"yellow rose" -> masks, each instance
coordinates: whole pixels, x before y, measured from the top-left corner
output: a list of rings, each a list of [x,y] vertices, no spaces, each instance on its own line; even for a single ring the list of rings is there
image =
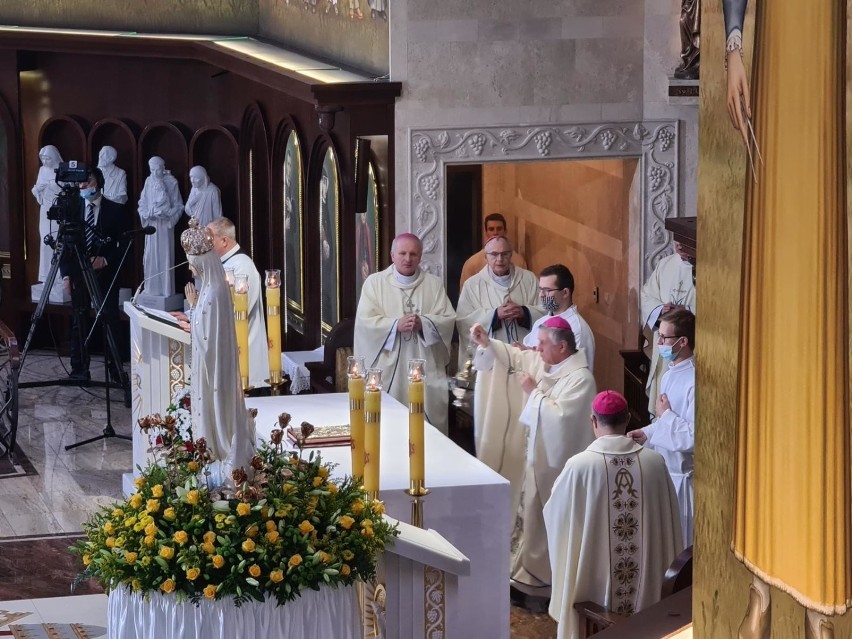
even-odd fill
[[[152,496],[156,498],[162,498],[164,493],[162,484],[157,484],[152,487]]]
[[[278,541],[280,535],[277,530],[271,530],[264,535],[269,543],[274,543]]]
[[[299,525],[299,531],[303,534],[308,534],[316,529],[314,527],[308,520],[303,520]]]
[[[113,548],[115,545],[115,541],[116,541],[114,537],[110,536],[105,539],[105,545],[109,548]]]
[[[104,532],[108,534],[109,535],[113,534],[114,530],[114,527],[112,523],[108,521],[104,525]]]
[[[187,502],[192,505],[196,505],[199,503],[200,495],[198,490],[191,490],[187,492],[186,497]]]
[[[135,509],[139,508],[143,502],[143,497],[139,493],[135,493],[130,499],[130,505]]]
[[[246,534],[249,537],[253,538],[258,535],[259,529],[257,525],[252,525],[247,529]]]
[[[169,578],[162,583],[160,587],[165,593],[172,593],[175,589],[175,583],[173,579]]]
[[[206,543],[201,544],[201,550],[205,553],[209,555],[211,555],[215,553],[215,545],[212,543],[208,543],[204,542]]]
[[[255,543],[252,539],[248,539],[243,542],[241,547],[244,552],[254,552],[255,548]]]
[[[143,477],[139,477],[134,479],[134,484],[137,489],[137,490],[141,490],[146,484],[146,482],[144,478]]]
[[[283,488],[284,492],[288,494],[296,490],[296,488],[294,484],[288,482],[284,484]]]
[[[248,571],[251,576],[256,578],[260,576],[261,574],[261,569],[259,565],[255,564],[253,564],[253,565],[249,567]]]
[[[223,522],[225,519],[225,515],[220,513],[215,515],[214,520],[217,522]]]
[[[329,473],[328,469],[325,467],[319,467],[318,472],[319,476],[325,479],[328,477]]]
[[[174,508],[173,507],[169,507],[163,512],[163,516],[166,520],[170,521],[174,521],[176,518],[176,512]]]
[[[331,493],[329,494],[336,495],[338,492],[338,486],[332,483],[327,485],[327,490]]]
[[[353,559],[354,557],[354,553],[350,550],[347,549],[342,552],[342,556],[344,560],[349,561]]]
[[[350,574],[351,570],[349,565],[344,563],[341,567],[340,570],[340,574],[343,576],[347,576]]]
[[[218,569],[223,567],[225,563],[224,557],[221,555],[216,554],[218,555],[213,556],[212,561],[214,567]]]
[[[364,536],[370,538],[374,536],[374,532],[372,527],[363,527],[361,531],[362,536]]]
[[[174,555],[174,548],[167,546],[162,546],[159,551],[159,556],[165,559],[171,559]]]
[[[143,556],[141,560],[142,565],[147,567],[151,564],[152,558],[149,556]]]
[[[157,526],[153,523],[149,523],[144,529],[145,534],[151,536],[155,535],[157,532]]]
[[[195,461],[192,461],[188,462],[187,467],[190,472],[197,472],[197,471],[199,467],[198,463]]]
[[[251,505],[245,502],[241,502],[237,504],[236,511],[239,516],[247,516],[251,511]]]
[[[323,482],[323,478],[318,476],[313,478],[313,482],[312,482],[314,487],[319,487]]]
[[[160,507],[160,503],[158,499],[147,499],[146,511],[155,513],[159,511]]]
[[[212,531],[208,531],[204,533],[203,537],[203,541],[206,543],[212,543],[216,541],[216,533]]]
[[[84,554],[82,558],[82,563],[83,561],[84,566],[89,566],[91,562],[91,558],[89,554]]]
[[[327,553],[324,551],[319,551],[320,561],[325,564],[329,563],[331,556]]]
[[[281,582],[284,578],[284,574],[282,570],[277,569],[270,572],[269,578],[273,583],[277,583]]]
[[[359,500],[355,500],[351,505],[351,510],[354,515],[360,514],[364,509],[364,505],[363,501]]]
[[[124,520],[124,524],[123,522],[124,527],[128,529],[135,526],[134,525],[138,522],[135,516],[131,516]]]
[[[119,518],[123,516],[124,515],[124,511],[120,508],[116,508],[115,510],[114,508],[112,515],[117,518]]]
[[[188,535],[184,530],[180,530],[175,533],[173,537],[174,541],[180,544],[185,544],[188,540]]]
[[[206,598],[211,599],[215,599],[216,595],[216,585],[210,584],[204,588],[203,593]]]
[[[138,554],[134,552],[127,552],[125,555],[125,560],[127,564],[131,565],[137,560],[138,556]]]
[[[124,536],[120,536],[116,539],[115,543],[115,547],[121,547],[125,544],[125,540],[126,541]]]
[[[156,540],[155,536],[151,535],[149,535],[144,538],[144,544],[149,547],[153,546],[155,544]]]
[[[140,581],[137,579],[133,579],[131,583],[131,588],[132,586],[133,591],[138,591],[142,590],[142,586]]]
[[[200,568],[194,567],[186,570],[186,576],[188,580],[192,581],[198,578],[200,574]]]
[[[374,514],[381,515],[385,512],[385,508],[384,503],[378,500],[373,500],[372,505],[372,510]]]
[[[372,528],[373,524],[372,520],[368,519],[366,519],[361,522],[361,526],[364,528]]]
[[[339,517],[337,521],[345,530],[349,530],[355,522],[354,518],[348,515],[344,515]]]
[[[300,554],[296,554],[292,556],[291,556],[287,564],[291,567],[295,567],[301,564],[303,560]]]
[[[271,520],[267,520],[265,523],[266,530],[268,531],[272,531],[277,529],[277,526],[275,521]]]

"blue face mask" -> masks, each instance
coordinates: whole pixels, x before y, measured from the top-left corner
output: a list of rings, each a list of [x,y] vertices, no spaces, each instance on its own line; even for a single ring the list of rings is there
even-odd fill
[[[670,362],[675,360],[679,352],[677,353],[673,351],[673,345],[661,344],[658,348],[659,353],[662,358],[667,361]]]
[[[87,201],[91,201],[95,199],[97,195],[97,189],[94,187],[88,187],[86,188],[80,189],[80,196]]]

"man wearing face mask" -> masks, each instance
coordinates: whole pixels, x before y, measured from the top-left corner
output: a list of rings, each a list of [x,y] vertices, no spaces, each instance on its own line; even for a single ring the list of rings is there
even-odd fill
[[[538,331],[541,325],[548,319],[556,316],[561,317],[569,323],[574,333],[577,349],[584,351],[589,369],[593,373],[595,349],[595,339],[590,327],[578,312],[577,307],[573,302],[574,278],[570,270],[562,264],[555,264],[547,267],[541,271],[539,279],[539,293],[541,307],[548,313],[535,321],[528,335],[524,337],[523,348],[536,348],[538,344]]]
[[[691,545],[693,538],[693,496],[695,385],[694,345],[695,335],[695,315],[686,309],[677,309],[664,314],[660,322],[658,344],[660,357],[669,363],[660,383],[660,394],[655,407],[656,420],[648,426],[627,434],[639,443],[648,445],[663,456],[676,489],[680,511],[685,546]]]
[[[99,168],[92,168],[88,182],[80,183],[80,193],[82,200],[82,219],[84,223],[86,257],[90,260],[104,303],[102,316],[104,325],[110,327],[114,337],[118,338],[119,320],[118,285],[111,286],[123,253],[125,240],[122,234],[130,227],[125,207],[102,196],[104,177]],[[82,342],[88,333],[88,313],[72,313],[71,368],[70,378],[79,381],[89,381],[89,355]],[[66,292],[71,295],[73,309],[87,309],[91,306],[87,289],[73,252],[67,249],[60,263],[60,272]],[[111,372],[113,379],[118,377],[117,368]]]

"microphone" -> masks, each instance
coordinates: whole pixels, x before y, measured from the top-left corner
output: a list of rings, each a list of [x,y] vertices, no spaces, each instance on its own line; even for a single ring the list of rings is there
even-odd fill
[[[157,230],[154,226],[146,226],[146,227],[135,229],[129,230],[122,233],[122,238],[128,238],[137,235],[151,235],[155,234]]]
[[[134,293],[130,301],[132,305],[136,306],[136,301],[145,283],[165,273],[184,265],[188,264],[190,260],[185,260],[185,261],[163,270],[148,277],[144,278]],[[154,228],[149,226],[139,230],[146,231],[146,234],[150,234],[157,231]],[[153,229],[150,232],[146,229]]]

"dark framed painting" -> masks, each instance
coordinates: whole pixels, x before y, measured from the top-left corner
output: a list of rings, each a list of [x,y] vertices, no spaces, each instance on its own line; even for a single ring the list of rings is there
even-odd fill
[[[356,299],[360,297],[361,289],[367,277],[377,271],[379,266],[379,196],[375,168],[371,161],[368,166],[368,177],[366,211],[356,214],[356,253],[357,257],[356,272]]]
[[[319,186],[320,194],[319,214],[320,224],[321,316],[322,330],[324,337],[339,322],[339,287],[338,283],[339,259],[339,173],[334,150],[330,147],[325,154]]]
[[[296,313],[297,321],[291,322],[298,331],[303,333],[304,306],[303,247],[303,226],[302,157],[301,148],[296,132],[292,130],[287,141],[282,169],[283,175],[284,233],[284,276],[288,319]]]

